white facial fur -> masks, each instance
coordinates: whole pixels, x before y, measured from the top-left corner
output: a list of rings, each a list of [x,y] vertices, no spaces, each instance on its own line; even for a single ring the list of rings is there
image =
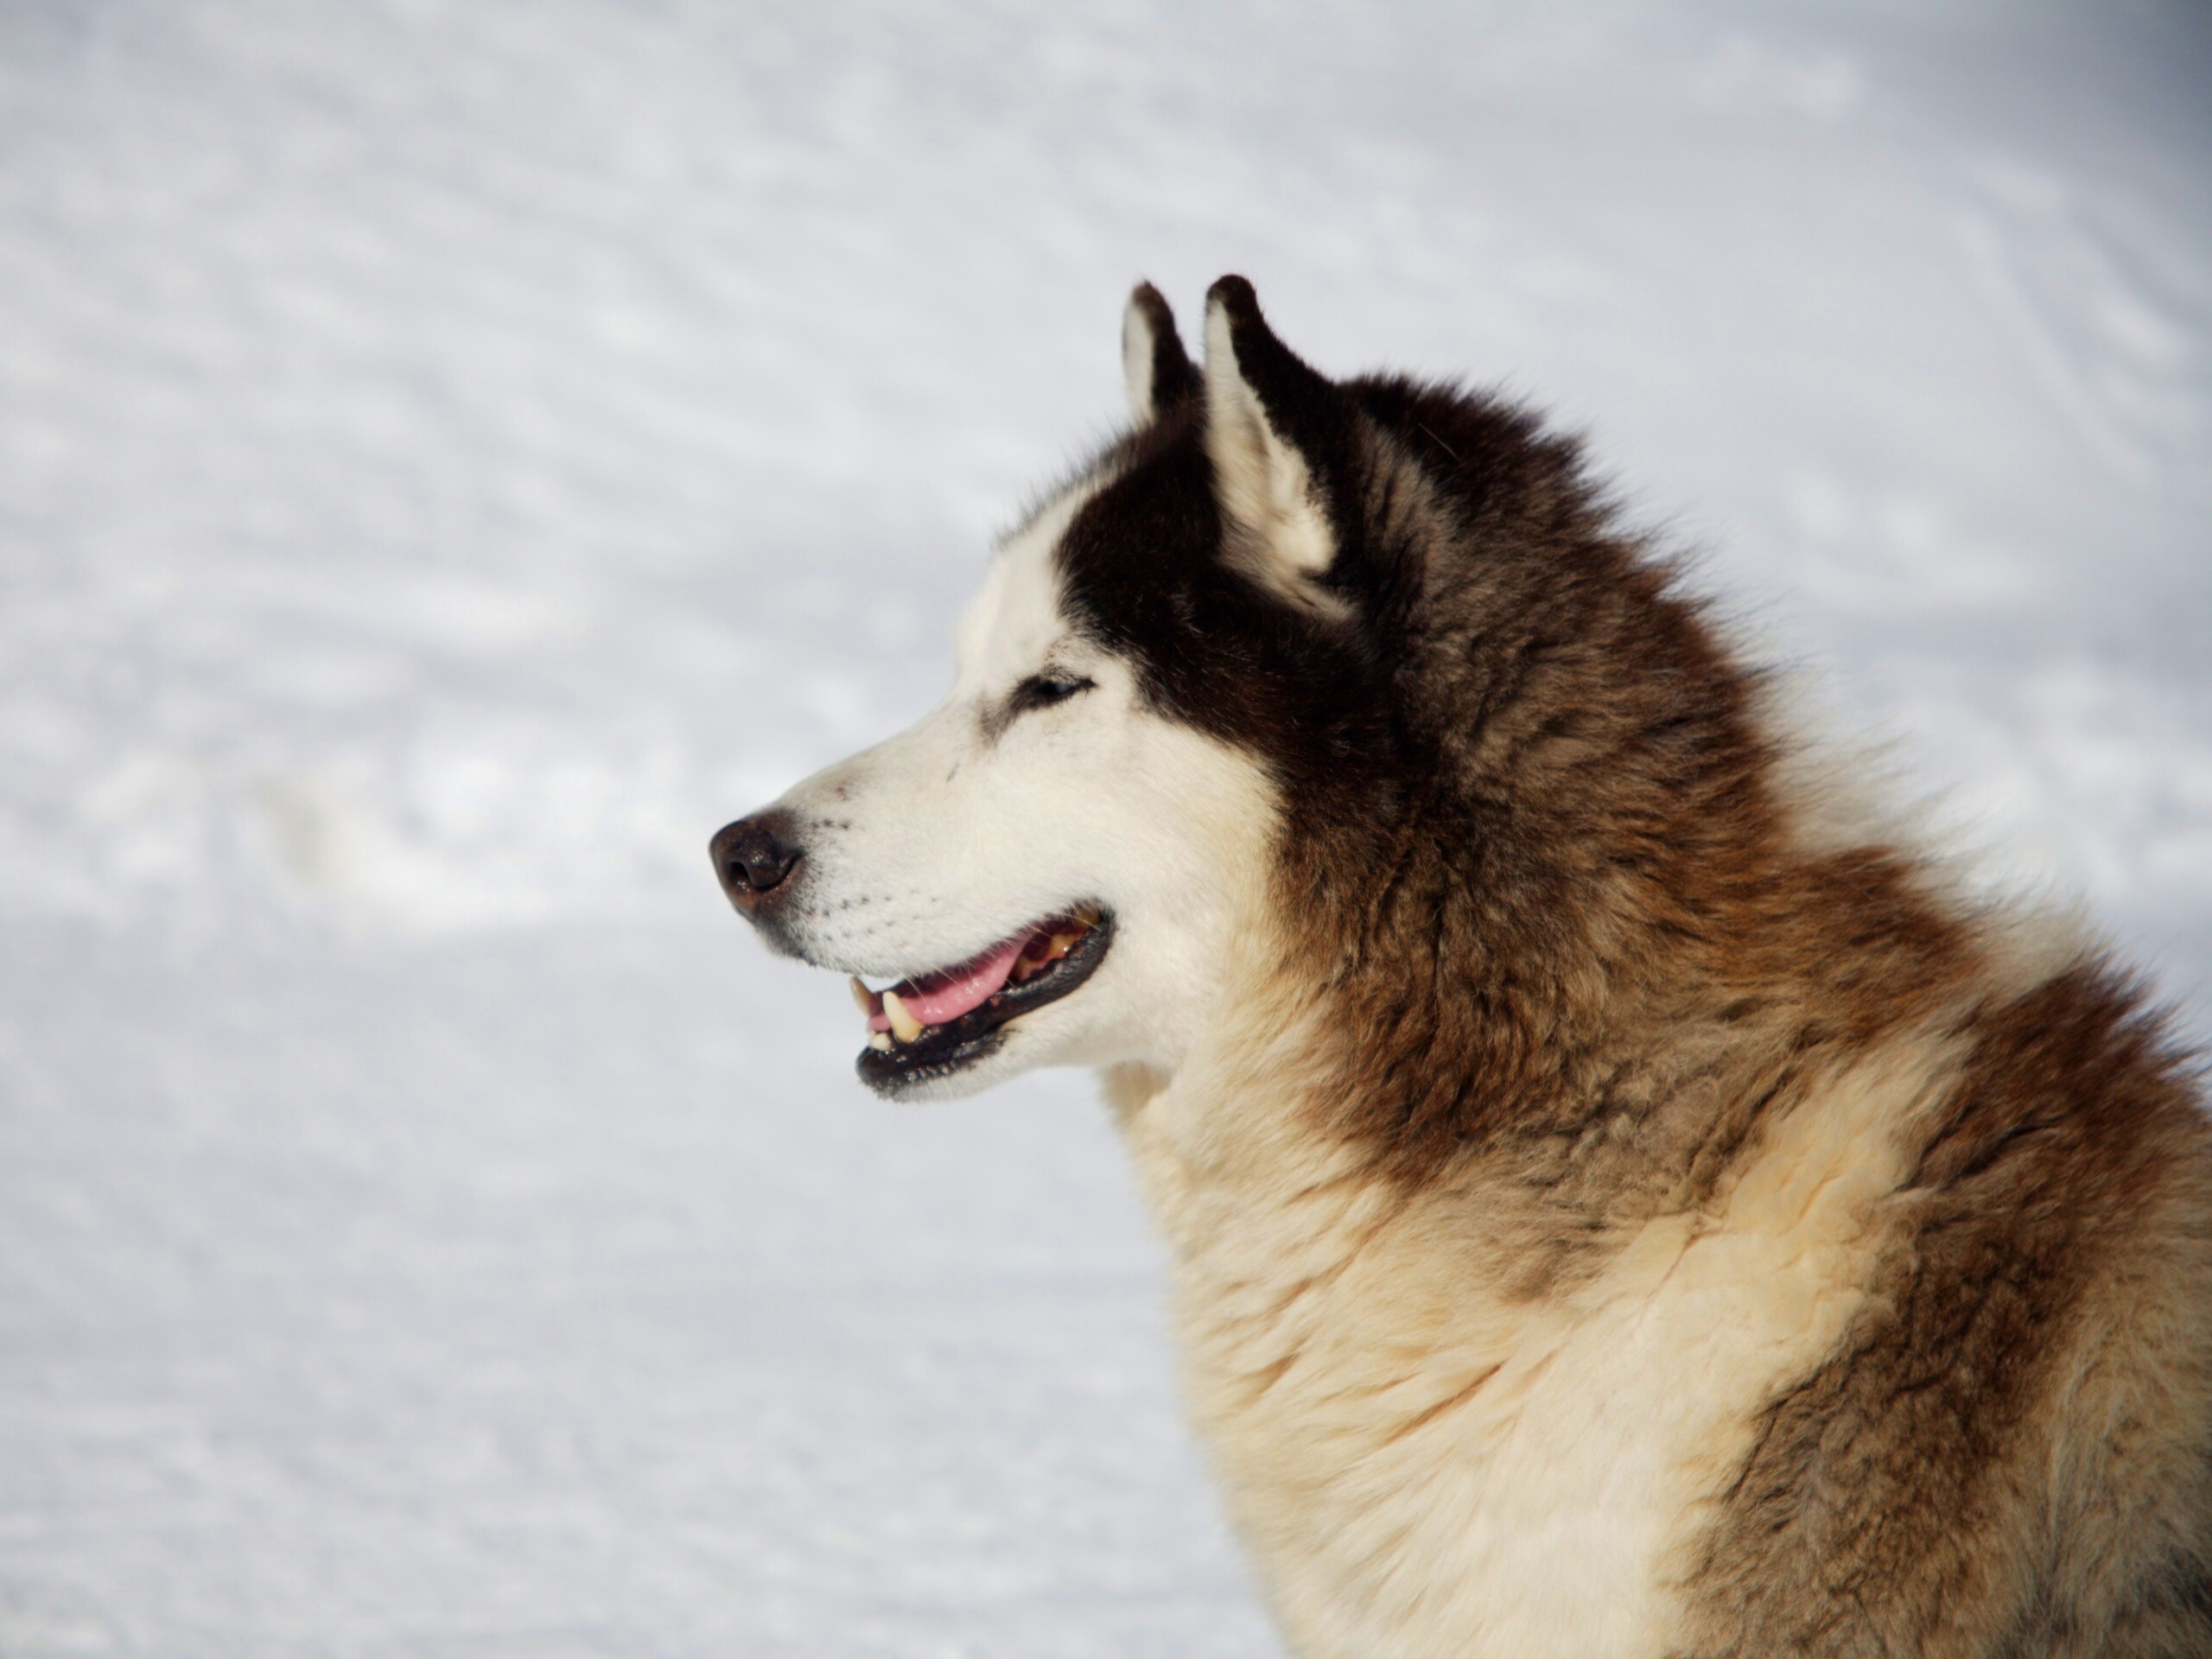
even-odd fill
[[[1108,957],[1085,985],[1011,1022],[997,1051],[950,1077],[912,1089],[912,1096],[965,1095],[1036,1065],[1142,1063],[1172,1071],[1217,994],[1220,965],[1239,928],[1255,914],[1276,812],[1271,787],[1251,758],[1146,708],[1131,664],[1077,636],[1063,611],[1053,550],[1097,481],[1072,486],[1003,546],[957,634],[957,681],[944,702],[911,729],[805,780],[780,801],[805,856],[804,882],[785,917],[789,941],[814,964],[866,976],[910,976],[963,961],[1039,920],[1090,901],[1104,905],[1116,922]],[[1007,698],[1023,680],[1045,670],[1091,681],[1094,687],[1061,702],[1006,717]]]

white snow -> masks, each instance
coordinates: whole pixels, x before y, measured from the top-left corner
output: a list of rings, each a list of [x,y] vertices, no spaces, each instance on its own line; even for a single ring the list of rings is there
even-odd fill
[[[841,987],[766,958],[721,904],[702,853],[713,828],[926,704],[949,673],[944,638],[996,523],[1117,416],[1120,301],[1147,274],[1190,316],[1214,275],[1245,270],[1288,340],[1331,370],[1389,364],[1509,384],[1584,426],[1637,515],[1702,555],[1704,585],[1827,685],[1839,726],[1897,735],[1908,771],[2018,873],[2078,892],[2203,1029],[2212,945],[2212,22],[2186,5],[1014,7],[21,0],[0,10],[0,1652],[10,1656],[1256,1656],[1276,1651],[1174,1409],[1154,1254],[1083,1078],[1039,1077],[969,1107],[893,1110],[849,1080],[856,1032]]]

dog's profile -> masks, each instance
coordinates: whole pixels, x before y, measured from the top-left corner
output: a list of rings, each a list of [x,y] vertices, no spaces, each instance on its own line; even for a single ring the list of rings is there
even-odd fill
[[[2212,1143],[2192,1072],[2130,981],[2078,931],[1973,899],[1905,842],[1855,830],[1774,715],[1764,684],[1586,481],[1575,446],[1498,402],[1400,378],[1325,378],[1278,340],[1240,277],[1210,291],[1199,367],[1148,285],[1132,296],[1123,337],[1133,426],[1008,534],[960,632],[955,690],[915,728],[807,781],[714,839],[723,885],[772,948],[851,975],[870,1028],[861,1074],[887,1096],[950,1096],[1043,1064],[1096,1065],[1172,1258],[1188,1399],[1291,1648],[1308,1659],[1646,1656],[2212,1656]]]

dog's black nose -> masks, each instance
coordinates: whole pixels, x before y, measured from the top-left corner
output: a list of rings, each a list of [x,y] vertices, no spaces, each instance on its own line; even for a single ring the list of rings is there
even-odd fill
[[[730,823],[716,834],[710,843],[710,855],[724,890],[741,910],[750,913],[766,896],[784,884],[803,854],[791,843],[791,827],[788,819],[779,813],[766,813]]]

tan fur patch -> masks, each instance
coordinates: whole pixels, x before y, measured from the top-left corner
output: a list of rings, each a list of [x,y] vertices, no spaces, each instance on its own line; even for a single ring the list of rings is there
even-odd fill
[[[1710,1211],[1655,1217],[1607,1241],[1605,1266],[1562,1296],[1516,1294],[1509,1258],[1541,1201],[1484,1175],[1411,1199],[1310,1141],[1216,1156],[1223,1121],[1283,1117],[1281,1100],[1189,1099],[1183,1077],[1163,1090],[1122,1077],[1116,1092],[1147,1189],[1173,1234],[1179,1318],[1192,1401],[1298,1650],[1306,1655],[1666,1651],[1677,1559],[1747,1447],[1758,1402],[1817,1363],[1851,1322],[1893,1226],[1883,1206],[1908,1166],[1900,1128],[1924,1111],[1956,1061],[1939,1043],[1904,1041],[1819,1086],[1773,1122]],[[1249,1081],[1274,1090],[1294,1084],[1280,1064]]]

